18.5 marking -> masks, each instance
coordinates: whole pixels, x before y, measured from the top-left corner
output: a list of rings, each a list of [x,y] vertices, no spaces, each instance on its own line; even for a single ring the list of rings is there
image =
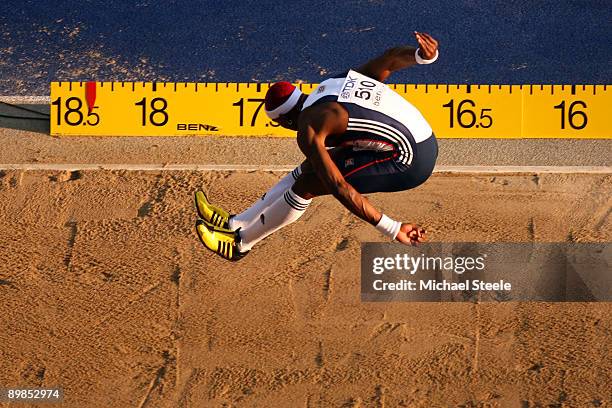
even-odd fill
[[[57,114],[56,118],[58,127],[62,124],[62,119],[68,126],[75,126],[84,125],[95,126],[100,123],[100,116],[92,110],[99,108],[97,106],[93,106],[90,112],[87,112],[87,121],[82,111],[84,105],[82,100],[77,97],[70,97],[65,100],[65,104],[62,105],[62,98],[58,97],[51,105],[57,106]],[[64,107],[66,110],[62,115],[62,112]]]

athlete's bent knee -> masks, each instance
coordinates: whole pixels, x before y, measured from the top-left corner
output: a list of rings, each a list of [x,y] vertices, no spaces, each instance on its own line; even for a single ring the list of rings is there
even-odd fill
[[[325,195],[325,190],[322,186],[321,183],[316,175],[312,173],[305,174],[301,174],[292,187],[293,192],[302,198],[308,200],[314,198],[318,196]]]

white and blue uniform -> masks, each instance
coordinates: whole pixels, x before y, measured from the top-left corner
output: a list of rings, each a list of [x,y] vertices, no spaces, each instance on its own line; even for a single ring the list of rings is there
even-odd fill
[[[345,133],[338,135],[329,135],[326,140],[326,146],[334,147],[330,153],[336,164],[346,179],[361,193],[381,191],[399,191],[413,188],[421,184],[431,175],[437,156],[437,143],[431,127],[420,112],[400,95],[383,83],[352,70],[341,76],[324,80],[306,99],[302,109],[324,102],[337,102],[348,111],[348,126]]]

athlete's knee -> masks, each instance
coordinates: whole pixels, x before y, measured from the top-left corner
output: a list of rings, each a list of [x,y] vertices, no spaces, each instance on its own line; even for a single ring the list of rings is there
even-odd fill
[[[291,189],[295,194],[304,199],[308,200],[313,198],[317,196],[316,195],[309,191],[305,184],[298,179],[291,188]]]
[[[300,166],[299,165],[301,171],[300,174],[307,174],[314,173],[314,170],[310,162],[307,159],[301,163]]]
[[[315,174],[311,173],[303,173],[296,181],[291,188],[293,192],[302,198],[308,200],[316,197],[325,194],[323,190],[322,186],[318,178]]]

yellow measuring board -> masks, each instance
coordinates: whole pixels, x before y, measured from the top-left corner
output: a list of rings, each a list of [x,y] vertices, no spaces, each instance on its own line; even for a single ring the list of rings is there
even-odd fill
[[[296,133],[280,127],[268,119],[264,110],[263,99],[270,84],[242,83],[162,83],[140,82],[52,82],[51,87],[51,135],[167,136],[182,135],[233,135],[294,137]],[[612,88],[607,85],[419,85],[392,84],[388,85],[417,107],[424,115],[439,138],[562,138],[603,139],[612,138]],[[298,84],[303,92],[310,93],[318,84]]]

